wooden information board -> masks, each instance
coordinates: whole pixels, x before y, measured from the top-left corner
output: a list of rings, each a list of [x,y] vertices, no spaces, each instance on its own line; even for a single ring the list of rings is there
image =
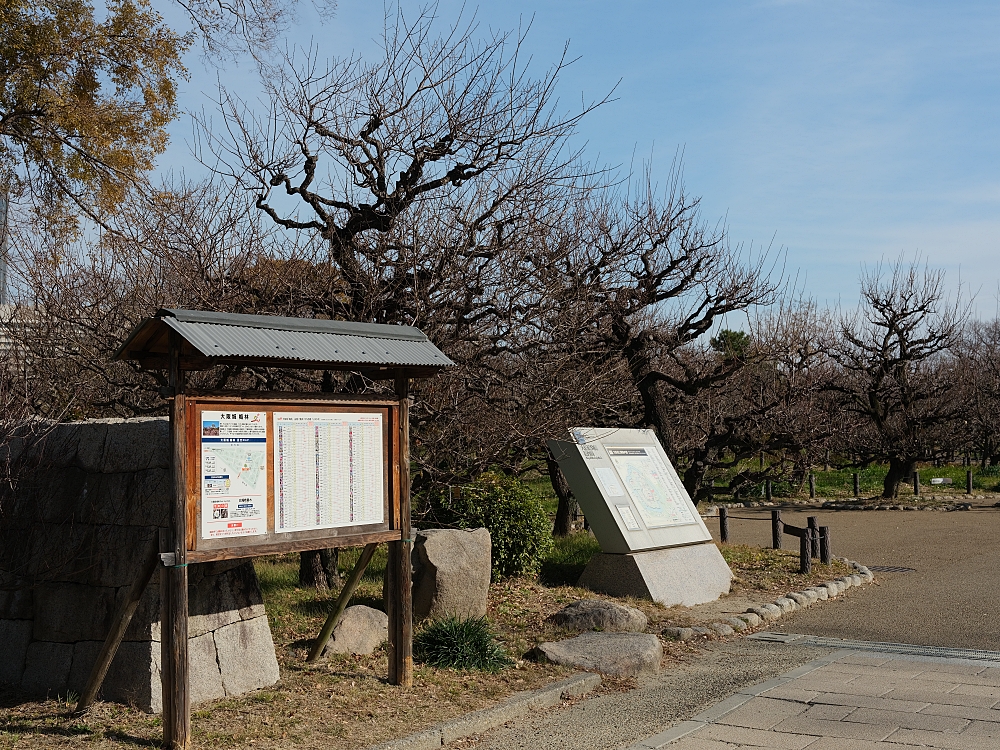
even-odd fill
[[[187,395],[183,432],[186,446],[186,518],[187,561],[198,562],[401,540],[399,467],[401,462],[400,405],[396,400],[284,397],[253,396]]]

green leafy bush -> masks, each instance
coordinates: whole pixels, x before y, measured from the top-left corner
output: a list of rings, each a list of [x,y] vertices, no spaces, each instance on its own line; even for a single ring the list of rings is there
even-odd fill
[[[430,498],[434,518],[438,523],[453,527],[470,528],[485,527],[490,531],[492,548],[492,576],[494,580],[515,576],[535,574],[552,547],[551,521],[544,510],[539,497],[525,484],[516,479],[497,472],[486,472],[473,482],[460,488],[458,492],[440,493]]]
[[[499,642],[486,618],[472,618],[463,620],[453,617],[433,621],[414,637],[414,659],[432,666],[457,669],[473,669],[491,672],[497,672],[513,663]]]

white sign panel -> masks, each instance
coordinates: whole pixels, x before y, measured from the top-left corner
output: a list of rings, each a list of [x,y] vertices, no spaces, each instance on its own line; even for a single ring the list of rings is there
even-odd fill
[[[267,445],[266,416],[265,412],[201,411],[201,538],[206,539],[260,535],[267,533]]]
[[[288,532],[382,523],[384,518],[383,422],[381,413],[330,413],[274,412],[274,466],[275,532]]]
[[[691,524],[696,522],[685,495],[684,489],[675,473],[670,471],[653,448],[634,445],[619,447],[605,446],[609,458],[647,528],[651,529],[679,525]]]

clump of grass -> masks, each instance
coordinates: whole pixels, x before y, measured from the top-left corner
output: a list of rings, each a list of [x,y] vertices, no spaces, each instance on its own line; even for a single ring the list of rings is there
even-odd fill
[[[431,666],[467,670],[477,670],[495,673],[506,667],[511,666],[513,662],[499,642],[491,626],[485,617],[464,619],[449,617],[431,622],[413,639],[414,658]]]
[[[586,566],[594,555],[601,552],[600,544],[590,532],[580,531],[565,537],[556,537],[552,548],[542,563],[540,579],[545,584],[551,586],[575,585]]]

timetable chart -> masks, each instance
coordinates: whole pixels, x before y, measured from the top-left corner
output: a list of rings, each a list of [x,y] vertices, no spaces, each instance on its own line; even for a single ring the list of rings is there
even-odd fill
[[[382,523],[384,519],[383,421],[381,413],[362,412],[320,413],[298,412],[274,412],[275,532],[288,532]]]

